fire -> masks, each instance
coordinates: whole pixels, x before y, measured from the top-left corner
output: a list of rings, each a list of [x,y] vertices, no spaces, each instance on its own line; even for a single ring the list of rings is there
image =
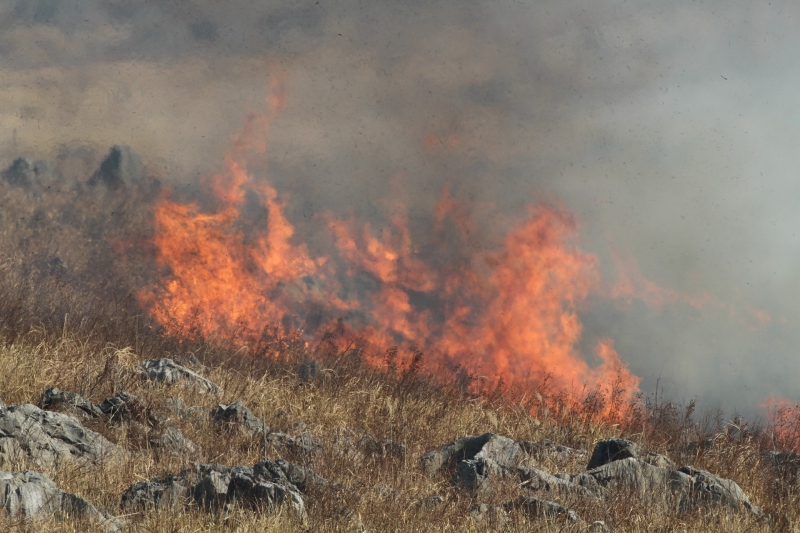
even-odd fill
[[[768,429],[771,431],[772,442],[770,443],[774,449],[783,449],[790,450],[800,453],[800,402],[793,402],[784,398],[769,396],[759,406],[767,412]]]
[[[224,170],[207,184],[214,205],[203,208],[197,203],[179,203],[166,194],[156,206],[154,245],[165,274],[163,283],[140,294],[140,300],[163,325],[176,334],[255,339],[266,327],[302,328],[302,317],[322,308],[320,332],[344,321],[349,329],[366,339],[372,348],[367,359],[374,365],[383,364],[382,352],[393,346],[411,346],[424,353],[426,368],[444,374],[457,366],[522,391],[544,376],[560,390],[600,389],[613,385],[616,396],[629,401],[638,390],[639,379],[628,370],[608,339],[599,341],[595,352],[601,364],[592,368],[579,351],[582,329],[579,312],[600,282],[598,258],[579,249],[577,223],[563,208],[549,206],[531,207],[526,217],[511,227],[499,244],[474,251],[470,235],[476,227],[467,207],[444,191],[434,214],[428,243],[415,243],[406,211],[399,205],[387,205],[388,223],[384,226],[325,214],[320,217],[330,234],[331,254],[314,258],[305,245],[294,241],[294,228],[285,215],[286,203],[266,180],[254,180],[246,168],[249,156],[263,152],[264,131],[285,103],[284,96],[270,98],[265,114],[251,116],[225,157]],[[266,214],[256,226],[245,223],[245,205],[255,200]]]

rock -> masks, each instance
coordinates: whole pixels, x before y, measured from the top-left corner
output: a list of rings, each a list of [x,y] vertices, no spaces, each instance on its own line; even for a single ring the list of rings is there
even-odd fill
[[[137,401],[131,394],[125,391],[119,391],[112,396],[104,400],[98,407],[104,415],[108,416],[110,420],[120,422],[124,421],[128,422],[138,417],[134,416],[134,411],[141,410],[136,408]]]
[[[122,495],[122,507],[127,510],[156,509],[170,509],[191,504],[211,510],[217,510],[233,504],[241,504],[257,507],[287,504],[300,515],[305,515],[305,507],[301,492],[324,480],[308,469],[283,461],[266,461],[251,467],[228,467],[216,464],[197,464],[176,475],[134,484]]]
[[[180,382],[188,382],[193,384],[201,390],[206,392],[221,393],[222,389],[217,385],[200,375],[168,358],[148,360],[142,362],[142,367],[147,379],[171,385]]]
[[[670,479],[672,492],[680,497],[680,509],[685,510],[690,509],[698,503],[726,506],[733,509],[745,508],[757,515],[761,514],[760,509],[751,503],[747,496],[738,484],[731,480],[723,478],[709,472],[688,466],[684,466],[672,472]]]
[[[609,492],[597,483],[588,483],[582,484],[572,481],[571,477],[567,474],[560,477],[552,475],[542,470],[535,468],[518,468],[516,473],[518,478],[522,481],[521,485],[525,488],[531,491],[548,493],[565,497],[589,498],[593,499],[605,497]]]
[[[573,510],[556,503],[531,497],[522,497],[503,506],[508,510],[513,509],[520,509],[530,516],[538,518],[544,518],[559,519],[569,523],[576,523],[580,521],[578,514]]]
[[[27,190],[31,188],[34,183],[49,180],[53,173],[52,167],[48,161],[44,160],[38,160],[32,163],[28,160],[20,157],[14,160],[10,166],[0,174],[4,181],[13,186],[22,188]]]
[[[209,416],[210,412],[209,410],[202,407],[194,406],[187,406],[181,399],[174,397],[169,397],[164,404],[165,409],[168,414],[186,421],[202,422]]]
[[[185,506],[190,500],[190,484],[179,474],[147,481],[138,482],[130,486],[122,496],[121,501],[122,508],[128,510],[136,510],[153,509],[159,511]]]
[[[47,410],[59,411],[75,415],[85,420],[95,418],[102,417],[104,413],[100,408],[90,401],[85,399],[76,393],[62,391],[55,387],[51,387],[44,390],[39,403],[40,408]]]
[[[10,518],[39,519],[48,518],[52,516],[59,518],[76,518],[89,521],[99,526],[103,532],[119,532],[120,521],[99,510],[86,500],[75,495],[62,491],[50,478],[37,472],[27,471],[22,473],[14,472],[0,472],[0,507]]]
[[[106,157],[102,162],[97,170],[89,180],[87,184],[93,187],[103,184],[108,190],[115,191],[120,189],[127,185],[142,182],[146,177],[143,165],[137,154],[129,147],[125,145],[115,145],[111,149]]]
[[[171,426],[163,430],[159,435],[151,437],[149,441],[153,447],[163,449],[177,456],[191,455],[197,453],[197,447],[194,442],[189,439],[177,428]]]
[[[626,490],[638,493],[641,497],[664,496],[668,495],[668,488],[670,484],[670,470],[654,466],[633,457],[629,457],[621,460],[617,460],[575,476],[573,480],[577,477],[587,475],[593,478],[600,486],[613,491]]]
[[[614,461],[630,458],[635,458],[643,462],[657,467],[673,469],[678,466],[665,456],[648,451],[629,440],[612,438],[604,441],[601,441],[596,444],[591,457],[587,466],[587,470],[591,470]]]
[[[463,437],[427,454],[421,458],[420,462],[424,473],[430,477],[434,476],[444,468],[457,466],[461,461],[476,459],[490,459],[495,463],[505,467],[532,466],[535,462],[516,441],[491,433],[487,433],[483,435]]]
[[[264,422],[245,406],[243,402],[239,401],[229,405],[221,404],[211,410],[210,414],[212,419],[218,422],[237,426],[251,435],[262,433],[269,433],[270,429]]]
[[[58,466],[65,461],[80,460],[99,462],[117,453],[121,453],[120,449],[99,434],[86,428],[74,417],[56,412],[44,411],[31,404],[11,405],[0,413],[0,458],[9,461],[24,457],[42,467]]]
[[[287,452],[298,455],[313,455],[317,453],[321,450],[321,443],[320,439],[308,433],[303,433],[297,436],[293,436],[280,432],[270,433],[266,436],[266,440],[276,451]]]

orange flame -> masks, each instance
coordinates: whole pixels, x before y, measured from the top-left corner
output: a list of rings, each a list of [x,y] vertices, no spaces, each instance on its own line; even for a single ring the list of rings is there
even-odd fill
[[[628,371],[609,339],[599,341],[596,352],[602,364],[592,369],[578,351],[582,328],[578,313],[600,280],[597,258],[578,249],[576,221],[562,208],[545,206],[530,209],[527,217],[509,231],[499,246],[464,254],[472,247],[471,234],[475,228],[468,207],[450,198],[446,188],[435,211],[431,242],[424,254],[417,251],[403,206],[390,208],[389,224],[378,232],[371,223],[322,215],[335,249],[329,257],[312,257],[304,244],[293,242],[294,228],[285,216],[285,206],[272,186],[247,174],[247,153],[264,151],[259,141],[275,114],[285,105],[284,97],[271,97],[265,113],[251,116],[226,155],[223,173],[212,178],[209,188],[216,205],[204,211],[197,203],[182,204],[165,195],[156,206],[154,243],[159,263],[166,269],[164,283],[139,295],[141,301],[164,326],[177,334],[254,338],[266,327],[298,328],[294,319],[308,314],[313,307],[326,309],[322,329],[346,317],[347,325],[366,338],[375,349],[368,361],[381,365],[380,352],[392,346],[411,345],[424,352],[429,369],[461,367],[524,391],[537,378],[547,375],[559,389],[600,388],[613,382],[617,396],[629,401],[638,390],[639,379]],[[244,204],[255,199],[267,214],[256,228],[244,223]],[[462,244],[457,261],[447,250]],[[458,237],[447,236],[447,228],[455,228]]]

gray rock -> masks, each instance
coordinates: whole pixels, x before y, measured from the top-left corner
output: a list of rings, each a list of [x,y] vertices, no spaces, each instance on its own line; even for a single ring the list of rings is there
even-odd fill
[[[221,404],[211,410],[210,414],[212,419],[218,422],[237,426],[241,429],[252,435],[260,433],[269,433],[270,429],[264,422],[245,406],[243,402],[238,401],[230,405]]]
[[[571,478],[568,474],[562,477],[554,476],[542,470],[535,468],[517,468],[517,477],[522,481],[521,485],[530,491],[539,492],[566,497],[589,498],[591,499],[602,498],[608,495],[608,491],[597,483],[587,483],[581,484],[577,482],[573,482]]]
[[[266,441],[276,450],[282,452],[286,452],[298,455],[316,455],[322,448],[320,439],[308,433],[303,433],[297,436],[293,436],[280,432],[275,432],[267,434]]]
[[[119,391],[112,396],[104,400],[98,407],[103,414],[107,416],[113,421],[130,421],[136,418],[134,415],[136,400],[131,394],[125,391]]]
[[[210,411],[205,408],[197,406],[187,406],[181,399],[174,397],[169,397],[165,402],[164,406],[168,414],[185,421],[189,421],[202,422],[209,417]]]
[[[83,460],[98,462],[123,451],[99,434],[86,428],[74,417],[56,412],[44,411],[31,404],[11,405],[0,413],[0,458],[10,462],[23,457],[42,467],[61,465],[64,461]]]
[[[125,145],[115,145],[111,149],[106,157],[88,182],[88,185],[94,187],[102,184],[109,190],[115,191],[120,189],[127,185],[142,182],[146,177],[143,165],[137,154],[129,147]]]
[[[0,177],[10,185],[22,188],[27,190],[31,188],[34,183],[47,181],[52,177],[53,171],[52,166],[47,160],[38,160],[32,163],[28,160],[24,158],[16,158],[8,168],[0,173]]]
[[[461,461],[476,459],[490,459],[495,463],[504,467],[535,466],[535,462],[516,441],[491,433],[487,433],[483,435],[463,437],[452,442],[437,450],[430,452],[421,458],[420,463],[425,474],[431,477],[439,473],[442,469],[456,467]]]
[[[614,461],[630,458],[635,458],[643,462],[657,467],[673,469],[678,466],[665,456],[648,451],[629,440],[612,438],[604,441],[601,441],[596,444],[591,457],[587,466],[587,470],[591,470]]]
[[[146,481],[138,482],[130,486],[122,496],[121,501],[122,508],[126,510],[136,510],[153,509],[158,511],[178,508],[186,506],[190,500],[190,483],[180,474]]]
[[[690,509],[699,503],[708,504],[712,506],[720,505],[735,509],[745,508],[757,515],[761,514],[759,508],[751,503],[747,496],[738,484],[731,480],[723,478],[709,472],[688,466],[684,466],[672,472],[670,479],[672,492],[680,497],[680,506],[682,510]]]
[[[89,419],[102,417],[103,413],[99,407],[76,393],[63,391],[55,387],[51,387],[44,390],[39,403],[40,408],[47,410],[59,411],[75,415],[83,419]]]
[[[119,532],[120,521],[99,510],[86,500],[73,494],[67,493],[58,488],[54,482],[46,476],[36,472],[27,471],[22,473],[14,472],[0,472],[0,507],[10,518],[41,519],[52,517],[61,518],[76,518],[89,521],[99,526],[103,532]]]
[[[148,379],[170,385],[180,382],[186,382],[196,385],[201,391],[216,393],[221,393],[222,389],[217,385],[200,375],[168,358],[148,360],[141,363],[144,373]]]
[[[570,523],[576,523],[580,521],[578,514],[573,510],[551,501],[542,500],[532,497],[522,497],[503,506],[507,509],[518,509],[523,511],[530,516],[538,518],[545,518],[558,519]]]
[[[670,470],[651,465],[633,457],[629,457],[624,459],[611,462],[574,477],[573,482],[580,476],[587,475],[593,478],[600,486],[613,491],[626,490],[637,493],[642,497],[667,496],[670,483]]]
[[[195,443],[189,439],[177,428],[170,426],[163,430],[156,436],[151,437],[149,441],[153,447],[165,450],[174,455],[180,456],[191,455],[197,453],[197,447]]]
[[[216,464],[197,464],[175,475],[134,484],[122,495],[122,507],[129,511],[153,508],[158,509],[172,509],[194,505],[211,510],[217,510],[233,504],[261,507],[287,504],[300,515],[305,515],[305,506],[301,492],[323,479],[308,469],[283,461],[267,461],[251,467],[228,467]]]

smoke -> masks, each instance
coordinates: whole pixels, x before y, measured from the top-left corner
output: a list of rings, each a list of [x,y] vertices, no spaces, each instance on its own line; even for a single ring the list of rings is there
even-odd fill
[[[792,158],[797,132],[797,6],[789,2],[590,2],[585,0],[525,2],[322,2],[98,1],[22,0],[0,4],[0,162],[5,169],[17,156],[54,161],[69,179],[87,180],[112,144],[130,144],[152,172],[169,185],[192,183],[220,167],[226,148],[248,112],[261,109],[271,82],[280,77],[287,89],[286,109],[272,123],[263,162],[250,171],[269,180],[287,201],[287,215],[313,250],[316,231],[311,218],[323,210],[380,223],[387,197],[408,207],[412,232],[424,233],[445,183],[453,197],[475,208],[475,242],[498,240],[531,204],[558,203],[577,218],[583,248],[599,257],[606,289],[581,314],[587,355],[598,338],[609,337],[648,393],[662,386],[669,397],[700,397],[704,405],[752,414],[767,395],[798,398],[791,376],[798,370],[794,349],[800,339],[794,316],[800,295],[795,272],[800,243],[796,233],[798,188]],[[630,280],[628,297],[613,296],[621,278]]]

